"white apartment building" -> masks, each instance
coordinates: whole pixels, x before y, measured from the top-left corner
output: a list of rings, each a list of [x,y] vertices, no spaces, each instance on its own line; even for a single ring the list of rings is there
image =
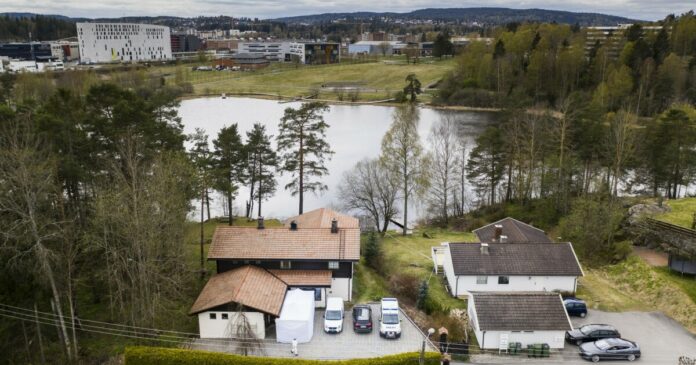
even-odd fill
[[[145,24],[113,23],[76,23],[81,63],[139,62],[144,61],[163,61],[172,59],[170,32],[170,27]]]

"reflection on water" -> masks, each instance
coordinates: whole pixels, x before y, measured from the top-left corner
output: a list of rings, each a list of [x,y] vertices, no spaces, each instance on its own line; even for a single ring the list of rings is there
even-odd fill
[[[330,175],[323,179],[329,190],[318,196],[310,194],[305,195],[305,211],[327,206],[338,206],[337,187],[341,180],[343,173],[363,158],[374,158],[379,155],[382,137],[390,126],[393,107],[366,105],[351,106],[341,105],[332,105],[324,117],[330,127],[327,132],[328,142],[335,153],[327,165]],[[248,98],[230,98],[224,99],[218,97],[183,100],[179,110],[186,134],[194,133],[195,128],[203,128],[209,136],[212,149],[212,141],[223,126],[238,123],[240,133],[244,136],[254,123],[259,122],[265,125],[267,132],[275,137],[278,132],[278,122],[283,115],[284,109],[290,107],[297,108],[300,103],[287,103],[281,104],[276,101]],[[431,126],[445,113],[453,115],[459,120],[469,149],[473,146],[473,140],[495,119],[495,114],[480,112],[445,111],[423,108],[420,112],[419,132],[424,145],[428,149],[427,138]],[[290,176],[278,176],[278,190],[275,196],[263,203],[263,215],[269,217],[286,217],[296,214],[298,209],[298,199],[283,189]],[[234,203],[235,214],[242,214],[249,190],[242,187]],[[212,216],[222,215],[223,210],[221,197],[215,193],[211,205]],[[199,217],[200,212],[196,210],[191,217]],[[200,201],[194,207],[200,209]]]

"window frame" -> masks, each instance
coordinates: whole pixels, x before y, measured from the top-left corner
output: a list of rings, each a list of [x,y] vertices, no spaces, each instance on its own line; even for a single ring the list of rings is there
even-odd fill
[[[228,320],[229,318],[229,317],[228,313],[221,313],[221,319],[224,320]]]
[[[476,278],[476,284],[479,285],[487,285],[488,281],[488,276],[481,275],[477,275]],[[481,280],[482,279],[484,280]]]
[[[217,318],[217,313],[211,312],[209,314],[209,319],[212,320],[216,320]]]
[[[498,275],[498,284],[501,285],[509,285],[509,276],[500,275],[499,277]]]
[[[340,262],[338,261],[329,261],[328,264],[328,269],[332,270],[336,270],[340,269]]]
[[[290,260],[281,260],[280,263],[280,269],[290,269],[292,268],[292,264]]]

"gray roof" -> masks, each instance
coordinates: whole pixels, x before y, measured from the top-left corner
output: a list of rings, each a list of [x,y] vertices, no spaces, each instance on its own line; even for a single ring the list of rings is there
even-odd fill
[[[510,217],[508,217],[477,229],[473,231],[477,236],[481,242],[495,242],[495,225],[502,225],[502,235],[507,236],[507,242],[512,243],[525,243],[534,242],[541,243],[545,242],[549,243],[553,241],[547,237],[543,230]]]
[[[485,331],[497,330],[506,331],[534,331],[551,330],[564,331],[573,330],[565,310],[560,294],[554,293],[530,292],[501,292],[491,293],[473,292],[473,303],[475,307],[478,325],[480,330]]]
[[[482,253],[481,243],[449,243],[449,249],[455,275],[513,275],[556,276],[583,276],[582,270],[570,243],[494,243],[488,244],[488,253]]]

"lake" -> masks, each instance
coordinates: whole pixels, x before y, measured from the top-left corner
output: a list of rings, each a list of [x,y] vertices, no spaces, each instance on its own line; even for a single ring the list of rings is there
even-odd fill
[[[382,137],[391,124],[394,107],[371,105],[330,105],[330,110],[324,114],[325,121],[331,126],[326,133],[329,144],[335,153],[327,165],[330,174],[323,179],[329,190],[320,195],[306,194],[304,210],[308,211],[322,207],[339,207],[340,203],[337,198],[337,188],[345,171],[350,169],[359,161],[365,158],[379,157]],[[246,98],[229,98],[211,97],[182,100],[179,110],[186,134],[194,133],[196,127],[204,129],[208,135],[212,150],[212,141],[222,127],[237,123],[241,135],[245,138],[247,133],[257,121],[264,124],[268,133],[275,137],[278,133],[278,123],[287,107],[299,108],[300,102],[283,103],[273,100]],[[489,125],[495,122],[496,114],[487,112],[450,111],[427,108],[420,108],[420,118],[419,131],[424,147],[428,149],[427,139],[431,126],[445,114],[453,115],[458,120],[469,150],[474,144],[474,139]],[[285,218],[297,214],[299,200],[283,188],[289,180],[289,175],[278,176],[278,189],[275,196],[262,204],[262,215],[269,217]],[[248,195],[248,189],[242,187],[234,203],[234,213],[242,216]],[[218,194],[212,194],[211,211],[213,216],[223,215],[223,200]],[[196,210],[190,217],[200,219],[200,201],[195,204]],[[414,204],[415,210],[409,209],[414,219],[420,216],[418,206]],[[275,146],[275,138],[271,139]]]

